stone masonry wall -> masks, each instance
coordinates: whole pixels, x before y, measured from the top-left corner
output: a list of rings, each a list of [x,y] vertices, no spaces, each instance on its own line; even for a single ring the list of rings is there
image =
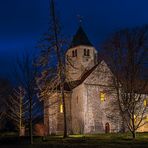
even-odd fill
[[[117,100],[114,94],[110,84],[111,84],[111,78],[112,74],[110,70],[106,64],[102,61],[93,73],[86,79],[84,83],[85,85],[85,96],[87,101],[86,105],[87,104],[85,111],[85,133],[100,133],[105,132],[105,124],[108,123],[109,123],[110,127],[110,132],[117,132],[121,130],[122,126],[122,120],[121,118],[119,109],[117,104]],[[100,93],[103,92],[105,93],[105,101],[102,102],[100,98]],[[112,94],[111,92],[112,90]]]
[[[63,132],[64,127],[63,120],[63,113],[60,112],[60,106],[62,102],[60,94],[56,93],[54,93],[49,99],[44,102],[44,124],[47,128],[48,129],[48,133],[49,135],[54,134],[62,134]],[[71,131],[71,100],[70,102],[71,98],[71,93],[66,93],[65,97],[66,105],[67,120],[68,130],[69,134]]]
[[[83,134],[84,128],[84,102],[83,98],[84,99],[83,95],[84,91],[84,85],[80,85],[74,89],[73,90],[71,102],[72,109],[71,114],[72,112],[72,128],[73,134]]]
[[[78,46],[74,48],[69,49],[66,54],[66,65],[67,79],[68,81],[72,81],[80,79],[81,76],[83,72],[87,69],[89,69],[95,65],[95,59],[96,61],[95,57],[97,53],[96,49],[94,47],[81,45],[79,46]],[[84,49],[89,49],[90,53],[90,55],[88,56],[84,56]],[[72,51],[74,51],[77,50],[77,56],[73,57],[72,55]]]

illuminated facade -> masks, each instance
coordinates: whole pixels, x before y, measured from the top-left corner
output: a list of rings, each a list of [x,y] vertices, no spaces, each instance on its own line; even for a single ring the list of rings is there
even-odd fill
[[[112,73],[110,69],[107,64],[103,61],[97,63],[97,50],[93,46],[89,40],[82,27],[80,27],[74,37],[70,47],[67,51],[65,55],[66,61],[66,65],[67,83],[65,84],[65,88],[66,108],[68,128],[68,132],[72,134],[88,134],[86,133],[92,134],[97,133],[120,132],[124,130],[124,124],[121,117],[116,99],[115,93],[110,93],[110,88],[112,81]],[[61,97],[58,92],[53,94],[51,102],[46,101],[45,104],[50,106],[50,108],[45,108],[44,122],[48,129],[48,134],[58,134],[63,132],[63,106],[61,103]],[[141,130],[144,131],[148,131],[148,127]],[[144,105],[148,104],[145,100]]]

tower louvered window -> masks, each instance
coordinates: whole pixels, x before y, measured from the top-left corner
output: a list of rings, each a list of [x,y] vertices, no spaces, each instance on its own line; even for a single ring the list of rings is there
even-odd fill
[[[77,49],[75,50],[73,50],[72,53],[72,57],[77,57]]]
[[[72,51],[72,57],[74,57],[75,53],[76,52]]]
[[[91,50],[87,49],[87,56],[90,56],[90,51]]]

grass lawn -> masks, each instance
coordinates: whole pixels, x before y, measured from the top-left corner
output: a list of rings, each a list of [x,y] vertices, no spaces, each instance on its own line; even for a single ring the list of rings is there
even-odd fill
[[[131,138],[131,135],[128,133],[122,134],[116,133],[118,134],[107,134],[87,135],[70,135],[69,138],[63,139],[62,136],[49,136],[42,140],[42,137],[34,137],[34,145],[29,145],[27,137],[21,137],[21,138],[14,136],[1,136],[0,140],[1,146],[0,144],[0,148],[7,147],[13,147],[11,146],[18,148],[16,147],[25,148],[23,147],[32,148],[56,148],[100,148],[115,148],[119,147],[124,148],[128,147],[135,148],[148,148],[148,133],[137,133],[137,137],[135,141],[134,142]]]

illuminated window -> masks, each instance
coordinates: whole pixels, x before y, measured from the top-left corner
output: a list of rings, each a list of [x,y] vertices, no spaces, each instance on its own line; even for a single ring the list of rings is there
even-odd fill
[[[102,102],[105,101],[105,93],[101,92],[100,95],[100,99]]]
[[[146,122],[148,122],[148,114],[145,119]]]
[[[63,113],[63,104],[60,104],[60,113]]]
[[[144,101],[144,105],[145,107],[148,106],[148,102],[146,98]]]

